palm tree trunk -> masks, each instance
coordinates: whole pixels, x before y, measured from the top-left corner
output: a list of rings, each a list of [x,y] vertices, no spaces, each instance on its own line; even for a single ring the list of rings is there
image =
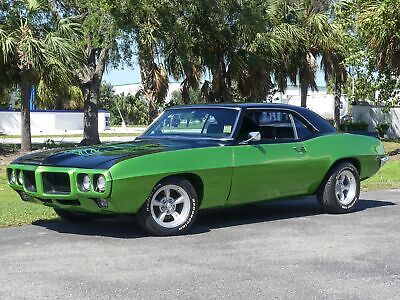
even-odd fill
[[[158,110],[156,100],[154,96],[153,88],[152,83],[152,67],[154,63],[152,51],[141,49],[139,52],[138,61],[139,59],[140,72],[144,95],[146,99],[148,107],[148,120],[150,124],[158,115]],[[139,48],[145,48],[144,46],[138,45]]]
[[[182,100],[184,104],[190,104],[191,100],[190,101],[189,87],[187,83],[185,82],[182,86],[181,90],[181,94]]]
[[[225,65],[224,57],[222,53],[217,53],[217,65],[211,68],[212,77],[212,88],[213,100],[217,102],[229,102],[232,100],[232,96],[229,91],[227,84],[226,63]]]
[[[84,134],[82,142],[81,140],[81,145],[91,145],[100,144],[98,129],[98,110],[97,106],[98,98],[99,94],[100,84],[93,84],[95,83],[86,85],[83,89],[84,101]]]
[[[337,130],[339,129],[340,123],[340,108],[341,90],[341,85],[340,83],[336,78],[335,83],[335,87],[334,106],[334,125]]]
[[[100,144],[98,129],[98,110],[97,105],[100,93],[101,83],[108,57],[109,48],[102,48],[98,49],[87,46],[86,49],[86,53],[88,53],[87,68],[90,71],[82,72],[84,75],[79,76],[80,84],[84,99],[84,131],[83,140],[81,141],[81,145],[91,145]]]
[[[22,72],[20,76],[21,82],[21,151],[32,151],[31,137],[30,114],[30,91],[31,85],[29,76],[26,72]]]
[[[301,107],[302,107],[306,108],[307,106],[307,98],[308,88],[308,84],[303,82],[302,81],[300,85],[301,91]]]

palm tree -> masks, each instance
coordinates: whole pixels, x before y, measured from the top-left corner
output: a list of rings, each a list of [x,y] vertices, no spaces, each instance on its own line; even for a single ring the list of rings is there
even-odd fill
[[[159,50],[161,40],[160,37],[163,25],[163,17],[167,16],[168,9],[171,5],[167,2],[158,2],[147,0],[143,0],[136,3],[126,6],[123,1],[117,4],[118,11],[122,11],[118,15],[117,21],[119,26],[135,38],[137,54],[140,71],[142,87],[141,94],[145,97],[148,107],[148,118],[150,122],[157,117],[159,108],[163,103],[167,95],[169,82],[167,72],[161,61]]]
[[[285,90],[288,78],[293,83],[299,82],[301,93],[301,106],[306,107],[308,89],[317,90],[316,77],[316,73],[318,69],[317,58],[328,53],[335,48],[336,39],[332,37],[334,31],[329,21],[326,9],[328,5],[322,5],[320,1],[316,1],[304,0],[300,1],[280,0],[274,0],[271,5],[270,12],[270,17],[278,28],[284,28],[289,34],[288,45],[283,48],[288,49],[283,52],[280,62],[277,67],[275,73],[275,77],[281,90]]]
[[[364,38],[367,45],[375,54],[376,61],[378,69],[383,72],[390,70],[400,76],[400,39],[398,34],[400,30],[400,25],[399,21],[400,17],[400,13],[399,9],[400,1],[396,0],[386,0],[378,1],[366,0],[364,1],[354,1],[356,11],[358,12],[356,23],[358,29],[358,33]]]
[[[78,36],[79,28],[79,24],[73,19],[66,18],[55,23],[53,29],[49,26],[43,27],[38,24],[33,17],[39,7],[32,7],[28,6],[23,8],[27,15],[18,15],[10,16],[14,19],[6,23],[0,25],[0,56],[2,59],[2,68],[9,81],[15,82],[20,85],[21,95],[21,149],[24,151],[31,151],[30,110],[29,100],[32,83],[36,83],[42,80],[46,81],[49,85],[60,82],[70,83],[73,77],[72,70],[77,67],[80,61],[80,53],[76,46],[76,40]]]
[[[332,51],[332,48],[327,54],[323,55],[323,58],[321,62],[325,75],[325,81],[327,82],[332,79],[334,86],[334,125],[336,129],[339,129],[340,121],[340,103],[342,88],[346,82],[347,78],[347,71],[344,64],[344,57],[342,53],[340,47],[336,51]]]
[[[298,74],[298,79],[300,84],[301,94],[301,106],[306,107],[308,89],[317,90],[316,77],[316,73],[318,69],[317,61],[317,57],[329,52],[329,48],[334,48],[334,42],[331,37],[332,31],[331,25],[329,24],[326,12],[317,11],[312,5],[312,3],[308,1],[304,1],[304,6],[301,11],[300,22],[305,38],[304,44],[300,44],[299,47],[298,54],[294,56],[294,61],[297,66]],[[322,53],[322,49],[327,50]]]

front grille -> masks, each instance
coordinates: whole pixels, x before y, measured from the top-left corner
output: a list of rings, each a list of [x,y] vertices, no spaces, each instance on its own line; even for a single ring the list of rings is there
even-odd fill
[[[29,171],[23,170],[23,178],[24,186],[26,190],[32,192],[36,192],[37,190],[35,176],[35,172],[33,171]]]
[[[42,172],[43,188],[45,193],[50,194],[69,194],[71,191],[70,182],[70,178],[68,173],[52,172],[44,172],[43,174]]]

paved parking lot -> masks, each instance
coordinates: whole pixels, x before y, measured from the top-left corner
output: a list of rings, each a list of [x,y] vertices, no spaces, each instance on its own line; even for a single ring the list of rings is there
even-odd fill
[[[159,238],[146,236],[134,221],[125,218],[100,220],[88,225],[75,225],[59,222],[41,222],[28,226],[0,229],[0,299],[84,298],[111,299],[174,298],[292,299],[400,299],[400,191],[382,191],[362,194],[360,205],[355,213],[344,215],[334,215],[320,214],[314,198],[276,202],[232,209],[202,212],[192,233],[186,236]]]

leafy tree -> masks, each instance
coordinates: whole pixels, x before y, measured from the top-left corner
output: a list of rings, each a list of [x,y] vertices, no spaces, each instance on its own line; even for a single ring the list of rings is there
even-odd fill
[[[374,2],[363,0],[352,0],[338,3],[335,7],[335,18],[336,22],[346,34],[345,39],[345,65],[352,80],[348,82],[347,91],[353,101],[367,101],[377,104],[384,105],[387,109],[399,103],[398,90],[398,75],[395,67],[391,64],[387,63],[381,59],[379,63],[377,48],[372,47],[372,35],[379,32],[384,35],[378,38],[383,38],[393,33],[388,28],[386,22],[393,17],[393,8],[389,8],[393,3],[384,1]],[[382,7],[388,8],[388,18],[382,16]],[[372,19],[377,28],[373,29]],[[371,14],[371,20],[366,18]],[[386,24],[379,24],[378,20]],[[391,25],[395,25],[392,19]],[[378,90],[378,97],[375,96]],[[372,13],[373,10],[377,12]],[[386,32],[382,33],[381,30]]]
[[[400,0],[382,0],[378,1],[368,0],[354,0],[353,2],[358,10],[356,25],[360,36],[364,38],[366,45],[374,52],[378,69],[384,72],[390,69],[398,75],[400,75],[400,38],[399,34],[400,30],[400,13],[399,8],[400,4]]]
[[[60,19],[65,15],[79,17],[81,21],[83,38],[75,45],[82,50],[84,58],[83,62],[80,67],[75,68],[75,84],[81,88],[84,104],[84,135],[81,144],[86,145],[96,144],[100,143],[98,131],[98,110],[97,106],[99,97],[102,78],[107,65],[111,65],[115,67],[120,61],[131,55],[130,42],[129,38],[117,27],[114,16],[112,13],[114,2],[106,0],[95,0],[91,1],[79,0],[57,0],[48,4],[55,18]],[[64,89],[62,93],[69,93],[68,89]]]
[[[84,102],[83,95],[81,90],[78,86],[74,85],[64,86],[58,86],[54,88],[49,89],[43,81],[40,81],[37,88],[36,103],[37,108],[44,109],[53,109],[60,110],[64,109],[69,110],[84,110]]]
[[[178,105],[193,104],[198,104],[202,102],[201,97],[201,92],[198,88],[197,90],[189,90],[188,95],[184,95],[183,93],[179,91],[175,91],[171,93],[171,97],[170,102],[166,103],[166,107],[170,107]]]
[[[76,47],[76,42],[79,36],[80,26],[74,18],[65,18],[54,20],[43,2],[31,1],[8,1],[4,0],[0,3],[0,7],[8,7],[8,10],[2,10],[0,17],[0,74],[8,82],[13,82],[20,85],[21,95],[21,150],[26,151],[31,150],[30,113],[29,98],[31,85],[42,80],[51,86],[60,82],[70,83],[73,76],[72,72],[77,66],[81,59],[80,54]]]
[[[0,109],[8,109],[10,105],[10,102],[12,97],[13,91],[14,93],[12,86],[0,86]]]
[[[111,115],[111,121],[112,125],[120,125],[122,122],[121,115],[126,125],[127,124],[132,125],[147,125],[148,123],[147,105],[143,98],[140,94],[136,95],[116,95],[113,90],[111,84],[102,84],[101,89],[99,101],[99,109],[106,109],[110,111]]]

